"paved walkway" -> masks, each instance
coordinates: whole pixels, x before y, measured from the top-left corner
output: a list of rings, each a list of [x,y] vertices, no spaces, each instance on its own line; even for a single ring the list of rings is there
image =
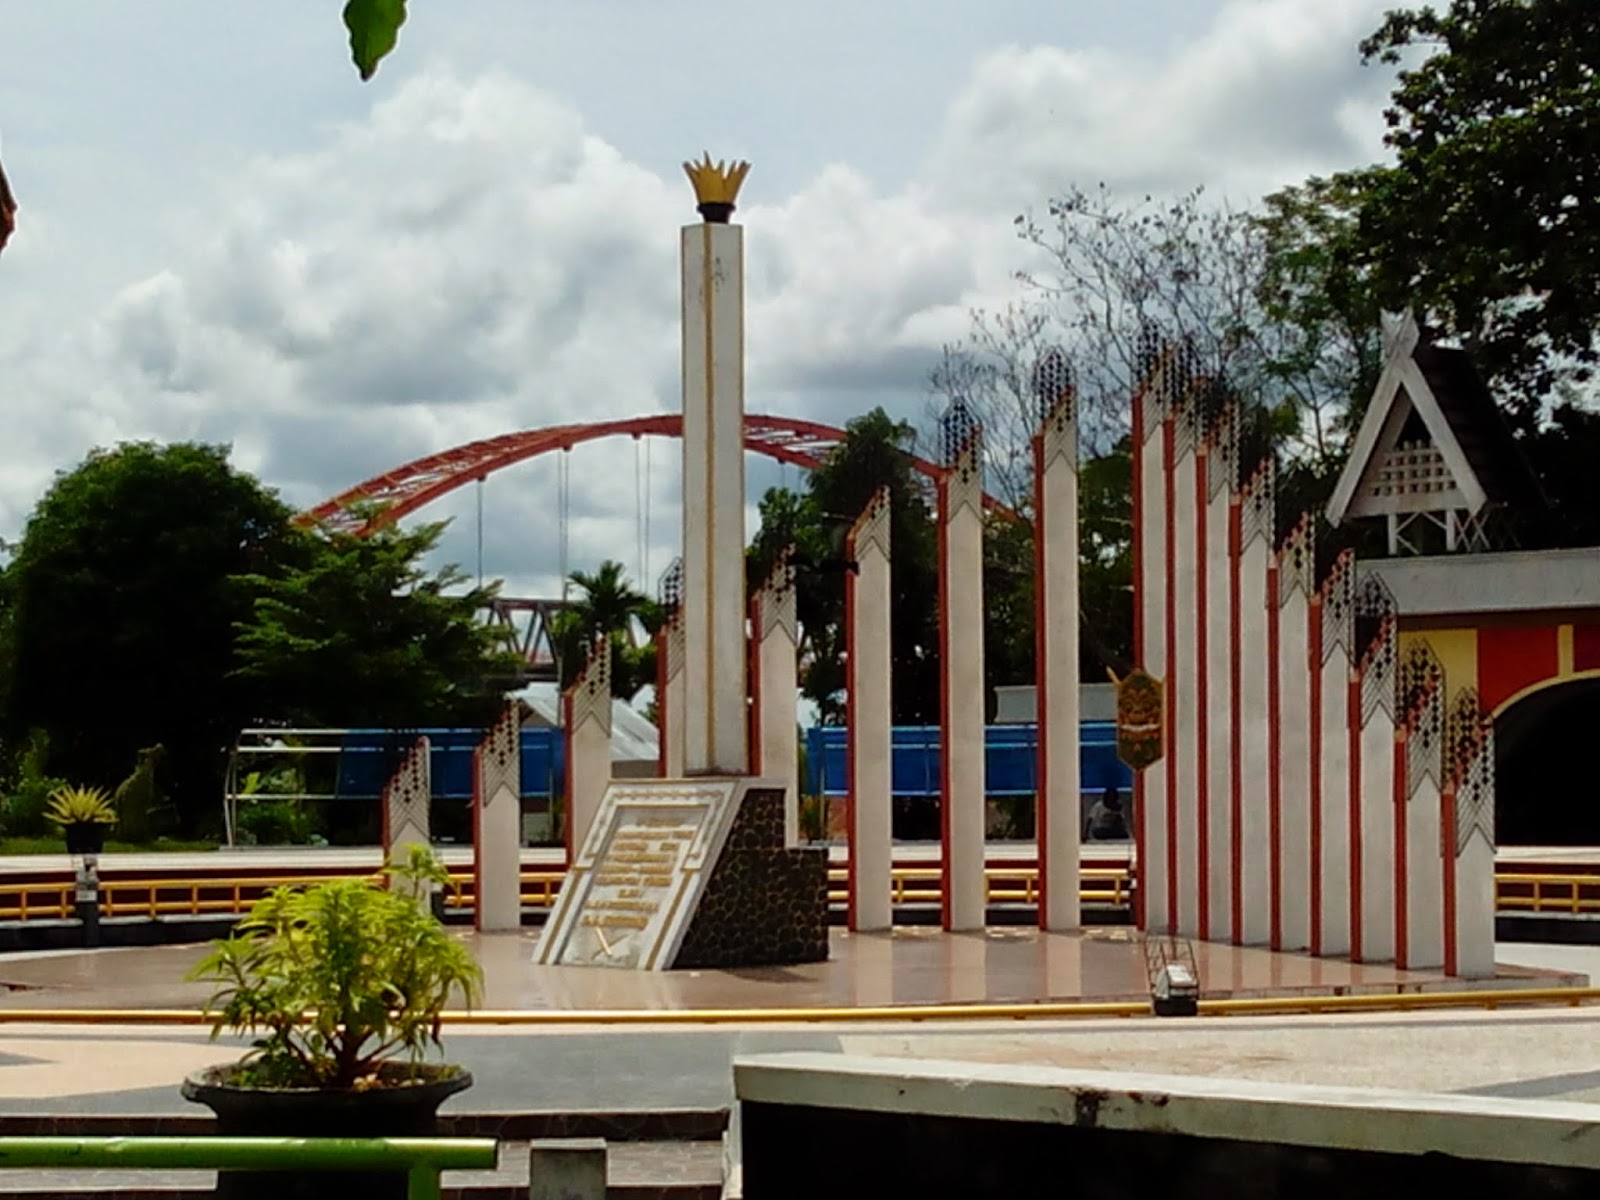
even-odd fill
[[[835,928],[828,962],[777,968],[657,972],[539,966],[532,961],[539,929],[489,935],[455,930],[483,966],[486,978],[482,1008],[494,1010],[579,1010],[756,1009],[1093,1000],[1147,1000],[1148,990],[1142,943],[1129,927],[1089,929],[1074,934],[1046,934],[1030,927],[994,927],[982,933],[946,934],[934,928],[902,927],[889,934],[853,934]],[[0,955],[0,1009],[141,1008],[200,1008],[212,989],[183,978],[207,948],[202,944]],[[1430,971],[1404,971],[1385,964],[1357,964],[1249,947],[1194,943],[1204,993],[1213,998],[1275,995],[1430,991],[1480,987]],[[1570,974],[1531,971],[1507,963],[1496,982],[1500,986],[1564,986],[1586,982]]]

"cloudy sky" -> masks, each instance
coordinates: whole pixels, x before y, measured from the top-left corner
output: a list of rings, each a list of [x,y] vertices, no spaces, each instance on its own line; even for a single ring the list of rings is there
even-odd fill
[[[920,418],[940,345],[960,339],[973,307],[1005,303],[1021,260],[1011,221],[1072,182],[1157,194],[1195,187],[1244,203],[1279,185],[1379,158],[1387,69],[1361,66],[1354,45],[1379,21],[1385,0],[813,0],[804,6],[681,0],[415,0],[398,50],[366,86],[349,66],[337,0],[247,5],[201,0],[0,0],[0,151],[21,207],[19,231],[0,260],[0,538],[15,539],[50,478],[96,446],[137,438],[231,443],[236,461],[302,507],[410,459],[513,430],[667,410],[678,406],[676,227],[697,218],[679,162],[704,150],[754,162],[739,208],[748,243],[748,408],[839,423],[874,404]],[[677,445],[594,442],[570,455],[570,566],[617,557],[652,580],[676,551]],[[492,477],[484,487],[483,566],[514,594],[551,594],[558,567],[556,463],[544,458]],[[476,498],[468,488],[427,513],[455,517],[448,557],[477,569]],[[652,538],[641,562],[635,464],[649,467]],[[786,478],[777,466],[750,461],[750,493]]]

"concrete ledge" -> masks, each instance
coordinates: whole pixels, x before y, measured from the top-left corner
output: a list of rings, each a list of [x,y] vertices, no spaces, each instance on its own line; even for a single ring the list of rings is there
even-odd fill
[[[735,1058],[735,1093],[741,1104],[893,1115],[899,1117],[1023,1123],[1088,1130],[1406,1156],[1439,1155],[1457,1159],[1581,1170],[1600,1170],[1600,1109],[1592,1105],[1171,1076],[1075,1071],[1055,1068],[800,1053]],[[753,1158],[746,1148],[747,1179]]]

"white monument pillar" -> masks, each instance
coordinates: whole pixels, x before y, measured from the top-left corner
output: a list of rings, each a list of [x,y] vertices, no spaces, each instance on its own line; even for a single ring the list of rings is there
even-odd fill
[[[1065,357],[1053,349],[1039,363],[1033,380],[1041,422],[1033,440],[1035,501],[1037,770],[1035,827],[1038,846],[1041,898],[1038,911],[1040,928],[1055,931],[1076,929],[1080,925],[1081,818],[1079,678],[1078,521],[1078,446],[1074,395]]]
[[[1382,617],[1379,630],[1367,650],[1360,669],[1361,705],[1360,837],[1351,844],[1360,852],[1352,854],[1352,886],[1360,896],[1360,941],[1352,929],[1351,958],[1368,962],[1395,960],[1396,906],[1403,899],[1394,892],[1397,856],[1395,800],[1396,739],[1395,688],[1397,636],[1393,614]]]
[[[582,850],[610,780],[612,724],[611,645],[603,638],[591,646],[585,668],[563,697],[566,744],[566,842],[569,862],[575,861]]]
[[[682,612],[678,608],[669,616],[660,635],[660,665],[661,693],[658,702],[658,721],[661,773],[664,778],[680,778],[684,777],[685,745],[684,728],[686,707],[684,661],[685,657],[685,634]]]
[[[1238,615],[1238,643],[1235,656],[1237,717],[1233,727],[1233,766],[1241,854],[1235,879],[1241,916],[1235,938],[1246,945],[1268,944],[1271,936],[1271,797],[1272,743],[1278,734],[1269,713],[1272,664],[1268,640],[1268,580],[1274,530],[1273,471],[1270,461],[1262,463],[1240,492],[1236,518],[1235,591]]]
[[[514,930],[521,926],[520,849],[521,845],[520,708],[515,702],[508,704],[473,753],[474,798],[473,805],[475,927],[482,932]]]
[[[1275,916],[1276,949],[1304,951],[1310,944],[1314,865],[1312,813],[1310,799],[1313,756],[1312,733],[1312,622],[1317,613],[1311,602],[1314,569],[1312,527],[1304,518],[1279,550],[1274,570],[1274,611],[1269,611],[1275,647],[1274,750],[1276,756],[1277,822],[1276,854],[1277,904]]]
[[[986,826],[982,443],[981,426],[965,402],[957,398],[942,417],[944,472],[939,484],[940,620],[942,728],[941,735],[942,926],[950,931],[983,929],[986,922],[985,838]]]
[[[728,223],[749,164],[712,163],[708,155],[698,163],[685,163],[704,220],[681,230],[682,306],[683,482],[685,774],[745,775],[747,771],[747,747],[744,540],[744,392],[743,227]]]
[[[783,782],[785,790],[784,807],[785,845],[796,846],[799,840],[798,801],[799,790],[798,763],[797,668],[798,636],[794,571],[786,552],[751,601],[755,703],[756,711],[754,756],[757,772],[764,778]]]
[[[1198,496],[1204,530],[1204,556],[1200,567],[1205,582],[1203,682],[1202,724],[1206,775],[1201,820],[1203,824],[1205,858],[1200,867],[1205,894],[1199,936],[1208,941],[1237,941],[1235,880],[1239,853],[1233,784],[1233,730],[1237,715],[1234,692],[1237,597],[1235,593],[1235,492],[1238,470],[1237,412],[1231,404],[1216,417],[1207,432],[1203,490]]]
[[[1494,879],[1494,754],[1491,721],[1479,711],[1476,694],[1469,689],[1460,694],[1451,707],[1449,744],[1451,762],[1445,809],[1447,827],[1444,898],[1446,909],[1446,972],[1469,978],[1486,978],[1494,975],[1495,884]]]
[[[1397,930],[1397,965],[1408,969],[1438,969],[1444,964],[1443,882],[1444,832],[1441,819],[1444,734],[1444,685],[1438,661],[1424,642],[1411,646],[1404,667],[1406,687],[1404,819],[1405,835],[1403,926]]]
[[[1351,691],[1356,665],[1351,656],[1355,640],[1353,559],[1349,552],[1342,553],[1318,591],[1319,613],[1311,666],[1318,704],[1312,716],[1317,725],[1311,768],[1316,855],[1312,864],[1313,914],[1312,953],[1324,956],[1348,955],[1352,943],[1351,908],[1351,868],[1352,806],[1352,747],[1359,730],[1359,707],[1352,712]]]
[[[1167,696],[1170,739],[1165,765],[1168,775],[1171,851],[1176,870],[1168,907],[1175,933],[1192,938],[1199,933],[1202,882],[1199,808],[1201,779],[1205,777],[1204,748],[1200,739],[1200,708],[1203,666],[1200,661],[1201,583],[1198,537],[1203,514],[1196,502],[1204,487],[1204,459],[1198,454],[1202,420],[1196,398],[1186,391],[1176,397],[1173,419],[1175,442],[1169,479],[1170,499],[1169,651]]]
[[[1154,679],[1167,681],[1167,596],[1170,585],[1166,533],[1168,514],[1167,486],[1173,435],[1163,369],[1158,366],[1135,397],[1133,419],[1134,586],[1135,596],[1134,659]],[[1138,889],[1136,900],[1141,928],[1154,933],[1171,932],[1169,912],[1171,853],[1166,762],[1161,761],[1135,773],[1133,825],[1137,853]],[[1164,753],[1171,754],[1171,726],[1164,718]]]
[[[384,860],[386,864],[404,864],[413,844],[428,850],[431,843],[430,811],[431,807],[431,759],[429,738],[423,736],[417,738],[384,788],[381,805]]]
[[[891,549],[890,502],[887,488],[879,488],[854,524],[845,542],[845,559],[858,567],[846,575],[847,760],[849,773],[848,848],[848,926],[855,931],[880,931],[892,928],[892,864]]]

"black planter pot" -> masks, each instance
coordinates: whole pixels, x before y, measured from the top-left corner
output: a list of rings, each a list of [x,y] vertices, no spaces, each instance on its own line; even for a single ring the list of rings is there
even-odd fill
[[[68,852],[74,855],[100,855],[103,851],[107,830],[106,824],[96,822],[87,822],[65,825],[63,829]]]
[[[389,1063],[380,1068],[380,1078],[390,1085],[365,1089],[266,1089],[232,1083],[238,1064],[207,1068],[185,1079],[181,1091],[186,1099],[210,1107],[216,1114],[218,1136],[377,1137],[432,1136],[437,1132],[437,1110],[444,1099],[471,1086],[472,1074],[456,1066],[426,1065],[413,1069],[406,1063]],[[407,1182],[405,1172],[260,1172],[228,1171],[219,1173],[216,1195],[234,1200],[310,1200],[342,1195],[403,1200]]]

